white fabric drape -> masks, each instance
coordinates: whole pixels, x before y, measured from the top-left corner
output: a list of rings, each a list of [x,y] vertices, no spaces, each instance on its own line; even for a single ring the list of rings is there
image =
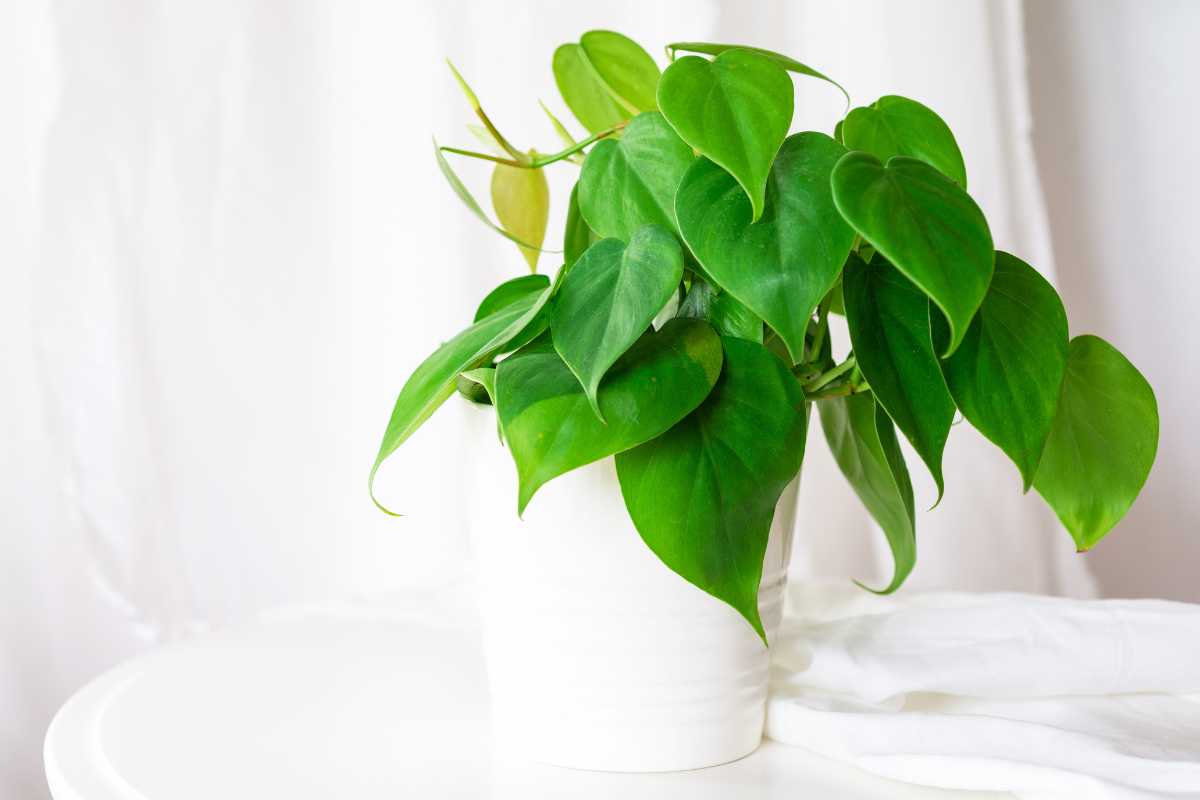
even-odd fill
[[[837,77],[860,103],[892,91],[917,97],[941,112],[960,137],[975,197],[988,213],[997,242],[1054,275],[1030,145],[1020,15],[1017,2],[683,2],[540,3],[198,2],[54,0],[5,8],[3,89],[15,97],[18,124],[6,128],[0,154],[16,176],[4,200],[13,232],[1,302],[8,412],[0,464],[8,512],[0,689],[2,750],[16,755],[0,776],[0,795],[39,795],[37,742],[53,708],[85,677],[152,643],[283,603],[362,597],[455,577],[464,553],[462,510],[472,500],[461,463],[472,458],[453,399],[380,475],[381,494],[408,516],[386,519],[366,499],[365,476],[394,396],[407,374],[436,343],[454,333],[489,286],[524,269],[517,251],[473,220],[442,183],[430,153],[430,136],[466,143],[469,115],[441,60],[451,56],[510,139],[546,150],[557,142],[535,103],[540,97],[565,116],[548,67],[553,46],[595,26],[622,30],[653,50],[675,38],[743,41],[788,52]],[[918,518],[920,551],[913,587],[1008,589],[1089,595],[1086,571],[1036,496],[1020,498],[1017,471],[966,425],[960,425],[947,454],[947,496],[939,508]],[[876,579],[890,569],[885,545],[839,477],[814,425],[803,482],[796,573]],[[829,130],[842,109],[839,96],[821,82],[798,80],[796,127]],[[553,231],[560,230],[570,166],[552,176]],[[919,462],[910,460],[921,504],[934,499]],[[463,175],[486,197],[486,172],[463,164]]]

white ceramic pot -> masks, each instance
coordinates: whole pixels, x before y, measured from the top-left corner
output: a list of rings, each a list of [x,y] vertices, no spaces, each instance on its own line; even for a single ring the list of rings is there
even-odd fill
[[[480,408],[480,428],[471,453],[478,457],[472,528],[497,749],[507,756],[568,767],[610,771],[668,771],[700,768],[739,759],[753,751],[762,739],[769,664],[768,651],[749,624],[733,609],[672,573],[644,544],[624,509],[612,457],[570,472],[540,488],[520,520],[516,515],[516,471],[509,454],[497,441],[494,415]],[[770,638],[780,619],[796,499],[795,481],[785,492],[775,513],[759,597],[760,615]]]

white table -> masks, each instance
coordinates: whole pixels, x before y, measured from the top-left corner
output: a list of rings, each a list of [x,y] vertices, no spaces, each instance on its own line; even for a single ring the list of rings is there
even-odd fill
[[[268,621],[164,648],[117,667],[90,683],[67,702],[48,730],[45,751],[48,780],[55,800],[241,800],[340,798],[359,800],[413,798],[596,798],[628,800],[673,798],[830,798],[906,800],[982,800],[1009,796],[924,789],[883,780],[795,748],[768,742],[750,757],[728,765],[686,773],[639,775],[582,772],[537,765],[501,763],[492,758],[484,679],[476,632],[470,629],[439,628],[392,613],[323,610],[280,615]]]

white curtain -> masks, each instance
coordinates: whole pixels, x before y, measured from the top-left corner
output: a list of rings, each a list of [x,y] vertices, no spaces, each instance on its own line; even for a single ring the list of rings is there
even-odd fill
[[[0,645],[0,796],[44,796],[37,750],[50,713],[84,679],[146,646],[280,604],[366,598],[455,579],[465,555],[462,510],[473,501],[461,478],[472,455],[454,398],[380,474],[380,493],[408,516],[387,519],[368,503],[364,480],[396,391],[421,357],[462,325],[486,289],[524,269],[517,250],[478,224],[446,188],[432,160],[430,137],[469,145],[469,114],[441,59],[452,58],[510,139],[548,151],[557,141],[537,106],[539,97],[565,116],[548,67],[553,47],[594,26],[626,31],[658,55],[662,44],[677,39],[737,40],[787,52],[838,78],[861,104],[888,92],[910,95],[939,110],[959,136],[975,196],[989,216],[996,241],[1053,276],[1053,263],[1030,144],[1020,7],[1016,1],[746,3],[714,0],[585,3],[345,2],[57,0],[9,5],[0,15],[0,88],[16,122],[0,131],[6,233],[0,310],[5,388],[0,476],[6,503]],[[947,499],[918,519],[919,560],[909,586],[1091,593],[1090,577],[1036,496],[1021,497],[1017,470],[965,424],[956,427],[947,456]],[[877,580],[890,569],[886,548],[833,466],[815,425],[804,472],[795,572]],[[795,126],[829,131],[843,108],[826,84],[799,79]],[[571,166],[552,175],[553,231],[560,230]],[[921,504],[935,499],[919,461],[909,459]],[[486,172],[464,163],[465,178],[486,197]]]

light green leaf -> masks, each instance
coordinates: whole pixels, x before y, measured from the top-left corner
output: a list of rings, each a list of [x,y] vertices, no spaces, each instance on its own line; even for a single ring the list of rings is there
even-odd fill
[[[730,336],[763,344],[763,321],[752,311],[737,301],[730,293],[715,289],[704,278],[696,277],[692,282],[692,286],[680,306],[677,316],[695,319],[705,319],[723,336]]]
[[[676,198],[676,211],[684,240],[713,280],[773,328],[785,342],[794,363],[802,360],[805,329],[815,307],[835,282],[855,239],[855,231],[843,221],[831,197],[830,174],[846,149],[825,134],[811,132],[790,136],[779,150],[767,182],[765,210],[759,222],[752,223],[751,204],[730,175],[708,159],[698,160],[686,173]]]
[[[940,364],[951,394],[966,419],[1008,455],[1019,468],[1026,491],[1031,486],[1055,418],[1067,362],[1068,332],[1066,312],[1054,288],[1028,264],[1005,252],[997,251],[994,274],[988,291],[957,352]],[[935,330],[935,341],[944,341],[944,332]],[[935,315],[934,322],[944,329],[944,323]]]
[[[578,181],[572,189],[568,207],[564,231],[564,261],[565,267],[570,268],[597,239],[580,212],[578,201],[579,186]]]
[[[807,420],[803,391],[781,361],[758,343],[727,337],[722,339],[726,360],[713,394],[692,414],[660,437],[616,456],[617,470],[626,507],[644,541],[670,569],[701,589],[733,606],[766,641],[758,607],[758,592],[772,518],[782,491],[799,471],[803,457]]]
[[[564,147],[569,149],[578,145],[578,143],[574,137],[557,117],[544,103],[539,100],[539,105],[549,120]],[[577,153],[568,159],[581,164],[581,156]]]
[[[599,133],[633,116],[617,102],[590,61],[581,45],[572,43],[560,46],[553,55],[552,66],[556,83],[563,100],[579,122],[591,133]]]
[[[877,593],[886,594],[899,588],[913,568],[916,556],[915,535],[915,514],[911,482],[896,439],[892,422],[869,392],[824,400],[817,403],[825,437],[836,462],[862,503],[884,532],[893,556],[894,572],[891,582]]]
[[[585,160],[577,187],[580,209],[590,228],[603,237],[613,237],[628,242],[634,231],[646,224],[655,224],[677,231],[674,208],[675,193],[684,174],[696,158],[691,150],[658,112],[639,114],[626,128],[620,140],[607,139],[597,142]]]
[[[549,214],[549,193],[547,181],[543,170],[496,164],[492,174],[491,191],[493,206],[502,226],[518,241],[529,242],[532,246],[518,245],[531,271],[536,272],[539,250],[544,240]]]
[[[944,491],[942,457],[955,412],[955,405],[942,377],[940,365],[932,344],[929,303],[925,295],[907,279],[881,258],[869,266],[856,257],[850,257],[843,274],[843,296],[851,343],[858,366],[879,403],[908,439],[929,469],[938,488],[938,502]]]
[[[482,389],[487,400],[488,405],[494,403],[495,389],[495,377],[496,369],[493,367],[482,367],[477,369],[468,370],[460,374],[459,378],[477,386]]]
[[[635,112],[654,110],[656,106],[655,95],[660,72],[652,57],[638,44],[624,35],[612,31],[595,30],[582,34],[580,44],[586,56],[604,84],[620,103]]]
[[[676,289],[683,275],[683,253],[678,241],[663,227],[648,225],[636,230],[628,246],[616,238],[603,239],[587,250],[565,277],[551,315],[551,330],[555,349],[579,380],[596,414],[602,418],[597,395],[601,380],[612,365],[645,331]]]
[[[680,42],[667,45],[668,52],[673,56],[676,51],[699,53],[716,56],[728,50],[736,49],[747,50],[771,59],[788,71],[819,79],[831,84],[841,91],[848,107],[850,103],[850,97],[844,88],[834,80],[801,62],[788,56],[766,49],[737,45],[701,42]]]
[[[793,86],[787,73],[774,60],[743,49],[725,50],[711,62],[698,56],[686,56],[674,62],[664,73],[659,83],[658,102],[663,115],[685,142],[733,175],[751,200],[753,222],[763,214],[767,179],[774,159],[789,129],[793,111]]]
[[[458,374],[489,363],[497,354],[520,347],[546,328],[549,320],[542,312],[554,291],[553,286],[537,294],[528,295],[477,322],[445,343],[416,368],[399,393],[369,476],[368,486],[372,499],[381,510],[393,514],[375,498],[373,484],[375,476],[382,462],[416,431],[454,391]]]
[[[919,159],[938,169],[965,189],[967,185],[965,167],[961,153],[951,130],[935,112],[918,102],[904,97],[890,95],[882,97],[869,107],[854,108],[847,116],[842,124],[842,140],[849,149],[867,151],[885,163],[894,156],[907,156]]]
[[[548,276],[539,274],[522,276],[503,282],[489,293],[480,303],[472,322],[477,322],[528,296],[539,294],[550,286],[550,280]]]
[[[1139,371],[1116,349],[1098,336],[1084,335],[1071,339],[1064,383],[1054,423],[1034,479],[1034,488],[1050,504],[1082,552],[1091,548],[1125,515],[1145,483],[1156,455],[1159,429],[1157,405],[1153,390]]]
[[[884,166],[875,156],[856,150],[840,159],[832,174],[833,198],[844,219],[932,300],[946,316],[951,333],[945,357],[957,349],[988,288],[995,262],[991,233],[981,210],[958,184],[921,160],[896,156]]]
[[[518,513],[522,513],[537,489],[558,475],[637,445],[663,433],[699,405],[711,390],[721,370],[722,353],[719,338],[708,324],[694,320],[673,320],[657,332],[645,334],[611,369],[600,387],[599,406],[608,424],[599,421],[576,378],[545,338],[501,361],[497,369],[496,404],[504,435],[517,466],[519,482]]]

